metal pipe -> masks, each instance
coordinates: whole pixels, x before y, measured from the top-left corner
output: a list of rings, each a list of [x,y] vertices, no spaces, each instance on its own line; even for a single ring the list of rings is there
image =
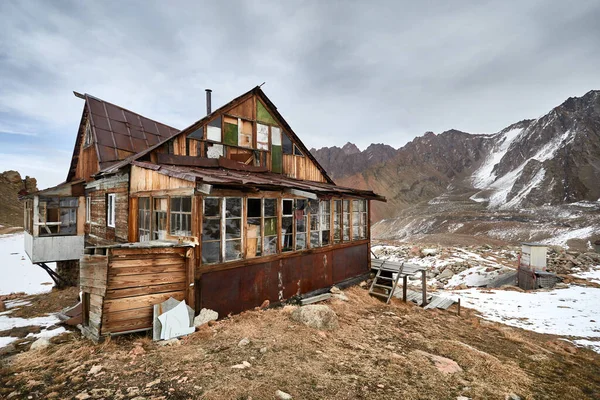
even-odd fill
[[[212,112],[211,105],[211,94],[212,90],[210,89],[205,89],[206,93],[206,103],[207,115],[208,115]]]

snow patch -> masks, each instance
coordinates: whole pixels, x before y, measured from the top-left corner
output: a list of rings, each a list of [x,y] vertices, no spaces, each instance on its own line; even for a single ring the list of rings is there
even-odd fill
[[[600,231],[597,227],[585,227],[577,229],[564,231],[558,235],[554,237],[547,239],[541,241],[541,243],[560,246],[568,248],[567,242],[572,239],[586,239],[591,236],[595,233]]]
[[[472,176],[473,187],[482,189],[488,186],[496,180],[496,175],[493,171],[494,167],[500,162],[508,150],[513,141],[520,135],[523,129],[513,129],[503,134],[501,139],[499,139],[495,147],[477,171]]]

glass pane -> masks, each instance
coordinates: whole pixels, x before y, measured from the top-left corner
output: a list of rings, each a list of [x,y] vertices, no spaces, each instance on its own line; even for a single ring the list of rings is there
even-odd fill
[[[310,237],[310,241],[311,247],[319,247],[319,232],[311,232]]]
[[[292,154],[292,143],[290,139],[285,132],[282,135],[282,146],[283,154]]]
[[[268,150],[268,145],[269,141],[268,136],[269,128],[268,126],[257,123],[257,148],[263,150]]]
[[[283,202],[283,215],[292,215],[293,211],[293,200],[289,199],[284,199]]]
[[[191,204],[192,204],[191,197],[184,197],[182,198],[181,199],[181,211],[186,212],[191,212],[192,207]]]
[[[330,231],[329,230],[325,230],[321,232],[321,241],[323,246],[328,245],[330,242],[330,237],[329,239],[330,233]]]
[[[202,240],[219,240],[221,236],[220,225],[220,219],[204,219],[203,224]]]
[[[226,219],[226,239],[234,239],[241,238],[241,219]]]
[[[181,198],[179,197],[172,197],[171,200],[171,211],[180,211],[181,203]]]
[[[352,203],[353,211],[353,212],[357,212],[360,211],[360,205],[358,205],[362,202],[358,200],[353,200],[353,205]]]
[[[340,213],[342,211],[341,206],[342,208],[341,200],[335,200],[334,203],[334,212],[336,213]]]
[[[291,234],[289,235],[283,235],[282,240],[282,251],[286,252],[288,251],[292,251],[293,249],[293,238]]]
[[[218,198],[205,198],[204,201],[204,216],[212,217],[219,216],[220,216],[220,199]]]
[[[339,243],[341,239],[341,229],[339,227],[335,227],[337,228],[334,228],[334,243]]]
[[[250,199],[247,199],[247,214],[248,218],[256,217],[260,217],[261,215],[261,199],[252,198],[248,198]]]
[[[226,218],[237,217],[241,217],[241,211],[242,199],[240,198],[227,198],[225,199],[226,211]]]
[[[242,254],[241,250],[242,248],[241,243],[241,239],[239,240],[232,240],[226,241],[225,252],[225,261],[238,259],[242,258]]]
[[[265,237],[264,242],[265,240],[265,248],[264,253],[265,255],[278,253],[277,252],[277,236],[273,236],[269,237]]]
[[[311,225],[310,227],[311,231],[315,231],[319,230],[319,217],[320,216],[312,214],[310,220],[311,218]]]
[[[296,249],[299,250],[306,249],[306,234],[304,233],[300,234],[297,234],[296,237]]]
[[[214,263],[220,261],[220,242],[202,242],[202,263]]]
[[[293,231],[293,217],[283,217],[282,220],[282,233],[289,234],[291,234]]]
[[[328,214],[323,214],[321,217],[321,229],[330,229],[330,214],[326,213]]]
[[[345,226],[343,230],[343,239],[344,241],[348,241],[350,238],[350,228],[346,226]]]
[[[78,202],[77,198],[74,198],[71,197],[67,198],[61,198],[59,204],[60,202],[60,207],[77,207],[78,203]]]
[[[296,232],[306,232],[306,221],[307,217],[303,215],[300,218],[296,217]]]
[[[321,211],[325,213],[329,213],[330,211],[331,204],[329,200],[322,200],[324,201],[320,201],[320,205]]]
[[[264,199],[264,216],[277,216],[277,199]]]
[[[276,235],[277,233],[277,219],[276,217],[274,218],[265,218],[264,221],[264,231],[266,236]]]
[[[352,229],[353,235],[352,239],[355,240],[359,239],[359,227],[354,225]]]
[[[360,214],[357,212],[353,212],[352,215],[352,222],[353,226],[358,226],[360,221]]]
[[[343,203],[343,212],[349,212],[349,200],[344,200]]]

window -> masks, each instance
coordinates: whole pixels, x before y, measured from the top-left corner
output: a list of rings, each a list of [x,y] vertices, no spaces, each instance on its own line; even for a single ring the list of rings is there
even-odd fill
[[[269,126],[257,123],[257,149],[262,150],[268,150],[269,148]]]
[[[225,261],[235,260],[242,258],[242,198],[228,198],[224,198],[225,206]]]
[[[39,206],[40,236],[59,235],[73,235],[77,233],[77,215],[78,199],[74,197],[58,198],[60,197],[39,197]]]
[[[115,223],[116,201],[116,194],[112,193],[107,195],[107,226],[110,227],[115,227]]]
[[[349,241],[350,239],[350,210],[349,212],[350,205],[350,201],[348,200],[343,200],[342,203],[342,221],[343,231],[342,240],[345,241]]]
[[[33,200],[27,200],[26,199],[25,204],[24,225],[25,231],[29,233],[32,233],[33,229]]]
[[[151,241],[151,220],[150,197],[140,197],[138,200],[138,228],[139,242]]]
[[[176,236],[191,236],[191,204],[192,202],[191,197],[171,197],[170,218],[170,234]]]
[[[331,200],[324,200],[319,202],[319,209],[321,221],[320,225],[321,235],[321,243],[320,241],[321,246],[326,246],[330,244],[330,232],[331,226],[330,228],[331,220]]]
[[[229,261],[242,258],[242,199],[237,197],[229,197],[225,198],[205,198],[204,201],[202,243],[202,253],[203,263],[215,263],[223,261]]]
[[[308,205],[308,201],[303,199],[297,199],[296,202],[295,214],[294,216],[296,227],[296,250],[302,250],[307,248],[307,221],[308,217],[306,212]]]
[[[300,149],[295,145],[294,146],[294,155],[301,156],[303,157],[304,155]]]
[[[246,225],[247,232],[246,257],[251,258],[262,255],[262,237],[261,233],[262,219],[262,199],[258,198],[247,198],[247,227]]]
[[[293,144],[292,142],[286,133],[282,133],[282,150],[283,154],[286,154],[291,155],[293,152]]]
[[[342,239],[341,227],[342,213],[342,200],[334,200],[334,219],[333,223],[334,237],[333,236],[334,243],[340,243]]]
[[[263,211],[264,215],[263,222],[264,242],[263,247],[264,251],[264,255],[275,254],[277,253],[277,242],[278,238],[277,231],[277,224],[278,220],[277,211],[277,199],[272,199],[268,198],[264,200],[264,209]]]
[[[221,218],[221,198],[204,198],[203,203],[203,217],[202,240],[202,263],[217,263],[221,261],[221,226],[220,222]]]
[[[91,198],[90,196],[86,196],[85,200],[86,208],[86,223],[90,223],[91,221]]]
[[[294,250],[293,236],[294,224],[294,199],[282,199],[282,221],[281,232],[282,248],[282,252],[288,252]]]
[[[313,248],[320,247],[320,227],[319,204],[318,200],[309,200],[310,224],[310,247]]]
[[[166,238],[167,228],[167,220],[168,198],[153,198],[153,210],[152,233],[152,240],[163,240]]]
[[[213,141],[217,142],[221,142],[222,141],[221,134],[222,118],[220,116],[208,123],[207,130],[207,139]]]
[[[354,240],[365,239],[367,235],[366,236],[367,224],[367,213],[366,200],[353,200],[352,209],[352,239]]]

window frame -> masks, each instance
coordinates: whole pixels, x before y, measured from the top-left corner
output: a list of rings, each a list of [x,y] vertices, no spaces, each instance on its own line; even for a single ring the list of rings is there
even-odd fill
[[[91,195],[90,197],[89,195],[85,197],[85,222],[86,224],[90,224],[91,222]]]
[[[168,231],[169,235],[177,237],[191,237],[193,232],[192,226],[193,222],[192,213],[193,215],[193,196],[170,196],[168,203]],[[176,219],[178,215],[180,219],[180,224],[183,225],[184,216],[189,218],[187,226],[188,230],[185,231],[181,230],[177,232],[174,232],[172,222],[175,215]],[[183,199],[190,199],[190,207],[189,211],[183,211]],[[181,199],[180,204],[179,210],[173,210],[173,199]],[[185,232],[185,234],[180,234],[181,232]]]
[[[116,228],[116,193],[108,193],[107,195],[106,214],[106,224],[107,226],[112,228]]]
[[[151,241],[153,232],[152,229],[152,198],[149,196],[138,197],[138,242],[142,242]],[[147,201],[147,208],[141,209],[142,201]],[[147,225],[142,226],[142,221],[147,221]],[[142,240],[142,236],[146,238],[145,240]],[[144,235],[141,234],[144,233]]]

